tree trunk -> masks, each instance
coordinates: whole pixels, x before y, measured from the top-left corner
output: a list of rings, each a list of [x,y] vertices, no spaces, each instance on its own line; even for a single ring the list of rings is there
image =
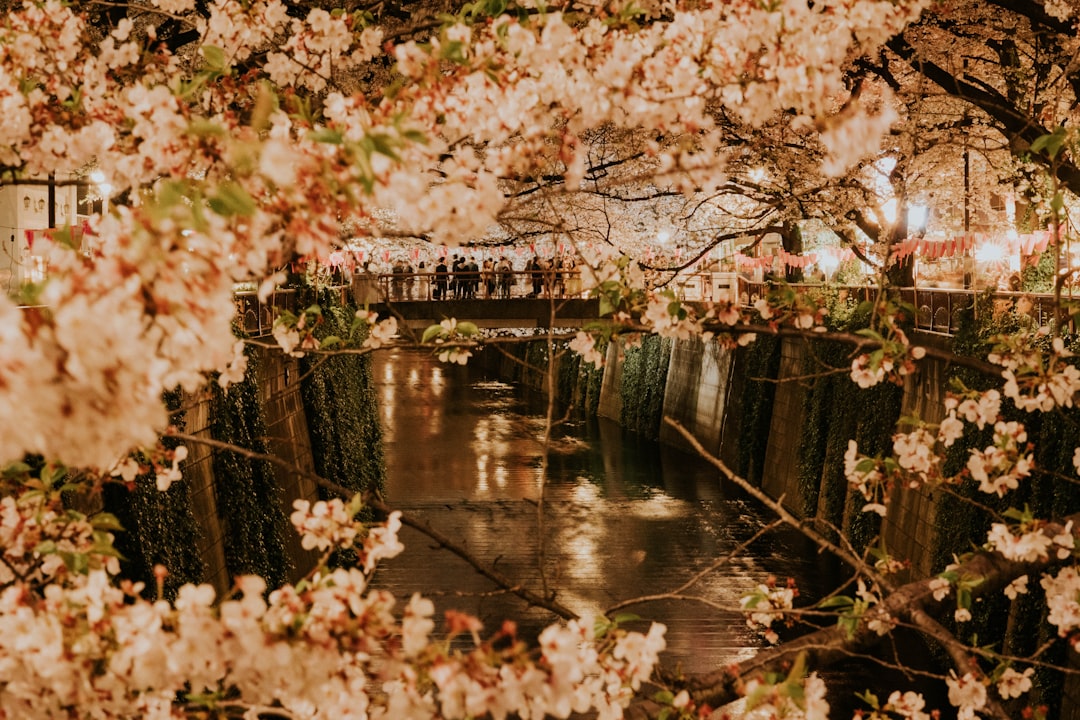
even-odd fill
[[[789,253],[796,255],[801,255],[803,251],[803,239],[800,227],[796,221],[788,220],[784,222],[780,235],[783,248]],[[804,273],[802,268],[796,267],[785,267],[785,280],[789,283],[797,283],[804,281]]]

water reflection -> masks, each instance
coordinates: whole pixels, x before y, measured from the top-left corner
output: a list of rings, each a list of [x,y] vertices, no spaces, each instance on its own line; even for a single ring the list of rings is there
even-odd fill
[[[511,385],[483,378],[474,366],[440,365],[425,355],[402,351],[376,355],[376,379],[385,429],[388,503],[424,518],[505,574],[539,592],[544,578],[560,602],[579,612],[598,612],[629,598],[673,590],[755,533],[765,521],[753,504],[719,485],[715,469],[694,456],[643,441],[609,422],[575,421],[556,428],[547,464],[547,486],[542,485],[543,402]],[[818,559],[789,534],[770,537],[718,571],[707,575],[690,591],[727,610],[692,602],[654,602],[633,607],[633,613],[668,625],[668,661],[690,672],[709,670],[750,656],[761,644],[737,611],[740,598],[770,574],[799,577],[803,590],[812,594]],[[515,618],[524,632],[533,634],[553,618],[495,589],[462,561],[431,546],[431,541],[409,530],[403,534],[407,552],[381,569],[376,582],[404,598],[416,590],[433,597],[440,611],[450,606],[478,614],[490,630],[506,617]],[[545,563],[538,563],[541,532],[545,540]],[[543,525],[536,512],[543,488]]]

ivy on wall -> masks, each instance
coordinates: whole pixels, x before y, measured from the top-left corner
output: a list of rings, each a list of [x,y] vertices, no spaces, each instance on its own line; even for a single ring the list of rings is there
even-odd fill
[[[169,571],[164,581],[164,594],[167,599],[175,599],[177,590],[184,584],[202,582],[207,571],[198,547],[202,532],[194,516],[186,481],[173,483],[167,492],[158,491],[154,474],[142,474],[135,479],[133,487],[128,488],[115,484],[106,485],[104,491],[104,508],[116,516],[125,530],[115,534],[115,547],[122,554],[125,576],[144,583],[147,597],[156,596],[156,583],[153,571],[154,565],[162,565]],[[174,411],[180,406],[181,394],[178,390],[164,395],[167,406]],[[172,416],[172,423],[180,428],[184,425],[183,415],[178,413]],[[164,443],[176,446],[177,441],[166,438]]]
[[[817,378],[804,395],[803,415],[805,421],[798,451],[797,480],[804,502],[804,516],[819,518],[844,531],[855,548],[862,551],[880,531],[880,516],[860,511],[865,502],[861,495],[850,490],[844,472],[844,455],[852,438],[857,442],[861,452],[871,456],[891,451],[892,439],[902,410],[903,387],[887,383],[864,389],[856,386],[846,372]],[[851,347],[834,342],[812,341],[804,360],[803,372],[809,375],[820,371],[822,366],[844,368],[851,362]],[[835,299],[832,306],[843,305],[844,311],[831,314],[833,329],[854,332],[869,325],[869,307]]]
[[[626,349],[622,372],[620,393],[624,399],[620,420],[622,427],[655,440],[659,437],[667,375],[673,340],[654,335],[644,336],[640,346]]]
[[[835,455],[836,449],[847,429],[834,432],[829,432],[851,422],[841,423],[844,417],[833,414],[835,404],[834,395],[842,390],[836,378],[829,376],[817,379],[804,393],[802,415],[804,419],[797,459],[797,485],[803,501],[802,517],[812,518],[817,515],[826,477],[831,477],[824,469],[833,464],[829,462],[830,451]],[[813,343],[803,363],[803,373],[808,375],[817,371],[817,363],[823,361],[831,363],[842,360],[842,349],[837,343]],[[838,497],[827,493],[822,508],[827,520],[838,524],[843,512],[843,496]],[[843,377],[842,382],[851,383]]]
[[[581,355],[569,349],[569,341],[564,338],[557,338],[554,342],[556,361],[556,398],[560,403],[570,406],[588,416],[595,417],[598,411],[605,368],[584,362]],[[518,383],[532,390],[546,391],[547,349],[547,338],[538,337],[534,341],[509,344],[500,348],[486,347],[478,350],[476,360],[484,365],[486,372],[494,373],[501,379]],[[598,338],[596,344],[597,350],[605,357],[609,341],[605,338]],[[507,355],[514,359],[505,360]]]
[[[1046,293],[1053,292],[1056,269],[1055,250],[1051,247],[1039,255],[1037,262],[1030,264],[1024,268],[1021,274],[1021,289],[1026,292]]]
[[[257,574],[265,578],[269,587],[278,587],[287,581],[291,563],[284,541],[287,522],[279,488],[269,462],[247,458],[234,452],[215,452],[211,458],[218,509],[224,532],[224,554],[229,575]],[[266,423],[254,378],[258,376],[258,353],[249,350],[247,372],[243,380],[224,389],[213,382],[210,415],[210,434],[215,439],[265,454],[269,450],[266,446]]]
[[[308,425],[315,470],[321,476],[354,492],[382,491],[385,483],[385,468],[382,444],[382,430],[379,418],[370,358],[364,355],[344,354],[329,356],[306,356],[301,362],[302,381],[301,392]],[[315,335],[321,339],[331,336],[347,337],[356,309],[341,303],[338,294],[324,290],[316,294],[312,290],[304,302],[317,302],[322,310],[322,322]]]
[[[557,365],[557,399],[561,402],[579,409],[589,416],[596,416],[598,411],[603,378],[603,367],[597,367],[591,363],[584,362],[583,357],[577,353],[569,350],[567,341],[560,341],[558,346],[560,353]],[[601,338],[596,343],[597,351],[606,356],[608,340]]]
[[[1080,432],[1080,408],[1066,408],[1034,415],[1018,410],[1009,400],[1003,400],[1001,414],[1006,421],[1024,422],[1029,440],[1036,445],[1034,472],[1006,501],[980,492],[969,483],[955,489],[955,494],[940,494],[937,499],[935,542],[932,549],[936,568],[980,545],[995,518],[965,499],[971,499],[999,514],[1010,506],[1028,505],[1036,517],[1058,517],[1080,511],[1080,493],[1076,484],[1054,476],[1071,477],[1075,472],[1071,456]],[[973,618],[964,632],[977,634],[981,644],[995,643],[1006,653],[1024,658],[1041,649],[1040,659],[1052,665],[1065,662],[1066,647],[1061,642],[1049,643],[1055,638],[1044,621],[1045,599],[1038,583],[1029,583],[1029,593],[1010,603],[1000,594],[973,607]],[[952,344],[955,353],[985,360],[992,347],[993,337],[1014,333],[1032,324],[1027,316],[996,305],[990,294],[983,294],[960,316],[960,328]],[[992,427],[979,431],[973,428],[948,453],[943,471],[953,475],[963,469],[971,450],[992,444]],[[1036,667],[1032,699],[1051,707],[1050,717],[1055,716],[1064,692],[1061,674]],[[949,380],[981,391],[997,384],[995,379],[974,371],[956,367]]]
[[[778,337],[761,335],[743,351],[745,364],[742,370],[744,378],[741,402],[741,413],[738,419],[738,454],[737,473],[755,485],[760,485],[763,474],[775,396],[775,383],[768,380],[777,378],[779,372],[781,343]]]

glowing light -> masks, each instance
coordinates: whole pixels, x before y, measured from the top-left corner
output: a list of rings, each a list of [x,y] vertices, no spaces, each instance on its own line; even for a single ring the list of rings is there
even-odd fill
[[[1006,251],[1001,245],[994,243],[982,243],[975,251],[974,256],[977,261],[982,262],[998,262],[1002,260],[1006,257]]]
[[[748,175],[751,180],[756,183],[761,183],[767,178],[767,174],[764,168],[758,167],[749,171]]]
[[[908,210],[908,224],[910,228],[922,229],[925,228],[928,217],[928,208],[923,205],[911,205]]]
[[[831,254],[824,253],[819,255],[818,264],[826,275],[831,276],[839,266],[840,262],[838,256]]]
[[[662,246],[668,243],[671,237],[670,231],[666,230],[662,230],[657,233],[657,240]]]
[[[99,170],[95,170],[90,173],[90,180],[96,184],[100,185],[105,182],[105,176],[103,172]]]

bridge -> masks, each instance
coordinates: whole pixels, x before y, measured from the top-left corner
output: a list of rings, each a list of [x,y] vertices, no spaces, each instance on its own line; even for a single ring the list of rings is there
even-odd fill
[[[533,296],[532,273],[516,272],[511,287],[489,293],[482,287],[456,294],[448,282],[444,298],[434,298],[439,285],[433,273],[365,275],[355,276],[351,285],[333,286],[341,298],[369,308],[383,316],[394,314],[410,328],[421,329],[451,317],[472,322],[484,328],[527,328],[574,327],[599,318],[599,301],[569,293],[577,287],[574,282],[540,281],[539,296]],[[916,308],[915,326],[918,331],[946,337],[954,335],[959,328],[961,313],[972,305],[976,290],[937,288],[905,288],[900,291],[902,299]],[[255,292],[237,292],[236,297],[237,313],[248,336],[269,335],[278,309],[297,311],[296,291],[282,290],[273,294],[266,305],[259,305]],[[1013,308],[1026,314],[1038,325],[1047,324],[1054,316],[1053,295],[1000,291],[993,294],[994,312]],[[674,288],[681,298],[690,303],[711,300],[715,285],[707,272],[683,277]],[[871,299],[877,291],[874,287],[810,284],[797,284],[795,288],[811,292],[827,289],[860,300]],[[768,284],[739,277],[733,285],[741,304],[748,307],[768,292]]]

